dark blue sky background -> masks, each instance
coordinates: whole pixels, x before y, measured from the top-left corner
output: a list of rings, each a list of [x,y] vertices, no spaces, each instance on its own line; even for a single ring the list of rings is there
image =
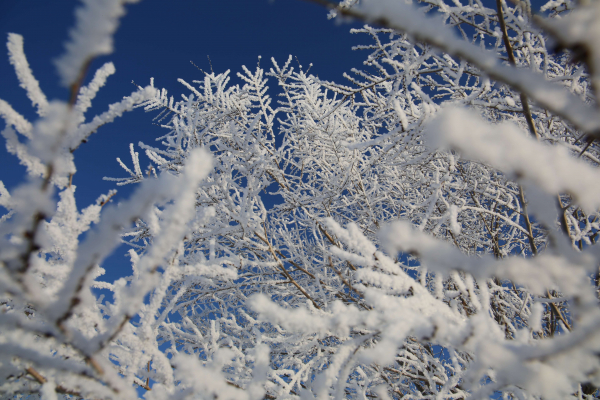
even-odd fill
[[[178,77],[187,80],[202,79],[203,75],[190,61],[206,71],[210,70],[207,55],[211,58],[215,73],[231,69],[232,77],[245,65],[253,70],[260,54],[262,67],[269,67],[271,56],[283,63],[291,53],[305,66],[314,63],[311,72],[323,79],[343,81],[342,74],[360,66],[367,54],[351,50],[352,46],[367,40],[349,33],[350,28],[361,24],[339,24],[327,19],[327,10],[302,0],[144,0],[129,6],[115,37],[115,53],[95,59],[91,67],[86,82],[101,65],[108,61],[115,63],[116,70],[93,102],[93,107],[86,115],[90,118],[106,109],[108,105],[131,93],[135,88],[131,82],[144,86],[154,77],[156,86],[165,88],[177,98],[188,91],[177,82]],[[24,91],[19,87],[13,68],[9,63],[4,43],[9,32],[19,33],[24,37],[25,51],[34,74],[49,99],[68,99],[68,90],[59,86],[53,60],[63,52],[63,45],[74,22],[74,11],[79,2],[74,0],[0,0],[0,34],[3,45],[0,54],[0,96],[31,121],[35,121],[35,113]],[[118,165],[115,158],[120,157],[127,165],[131,165],[128,144],[143,141],[150,144],[164,131],[152,124],[153,115],[138,109],[111,124],[104,126],[75,152],[77,171],[73,181],[77,188],[78,208],[82,208],[94,202],[98,196],[116,187],[114,182],[103,181],[102,176],[123,177],[127,174]],[[0,178],[9,190],[23,180],[25,171],[14,156],[7,153],[3,138],[0,145]],[[119,269],[128,268],[121,259],[126,250],[122,246],[104,266],[112,277],[130,273]],[[127,198],[134,186],[118,187],[119,192],[114,201]],[[149,163],[140,150],[141,165],[144,170]],[[0,130],[5,126],[2,120]]]

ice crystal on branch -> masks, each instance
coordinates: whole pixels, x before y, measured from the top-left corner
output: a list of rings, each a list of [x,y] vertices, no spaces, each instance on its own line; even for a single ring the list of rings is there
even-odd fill
[[[597,25],[597,5],[548,2],[549,17],[536,16],[528,2],[502,3],[419,1],[416,6],[393,0],[343,1],[331,13],[372,23],[352,32],[370,37],[364,69],[351,71],[346,84],[321,81],[290,59],[238,72],[208,73],[191,83],[179,80],[188,92],[179,100],[150,83],[86,122],[85,112],[115,67],[107,62],[85,88],[78,83],[89,59],[112,50],[112,35],[124,10],[122,1],[84,2],[65,55],[57,61],[62,81],[76,91],[69,103],[46,100],[24,56],[22,37],[9,36],[9,58],[41,119],[30,123],[4,101],[0,101],[7,147],[26,165],[32,178],[10,193],[0,184],[0,205],[8,211],[0,219],[0,283],[3,312],[0,316],[0,390],[7,398],[28,395],[128,399],[136,396],[134,387],[146,389],[145,398],[301,399],[384,398],[438,399],[485,398],[553,399],[597,397],[600,380],[600,310],[598,306],[599,218],[598,163],[597,45],[577,24]],[[75,172],[76,149],[103,125],[137,106],[159,114],[154,118],[167,130],[155,143],[130,144],[131,165],[118,159],[127,177],[106,179],[139,186],[133,196],[118,207],[108,204],[113,191],[79,212],[70,178]],[[121,240],[130,244],[131,273],[113,282],[102,281],[103,262]],[[91,287],[109,290],[113,298],[94,297]],[[137,148],[141,148],[151,163],[144,173]],[[550,40],[563,48],[551,51]]]

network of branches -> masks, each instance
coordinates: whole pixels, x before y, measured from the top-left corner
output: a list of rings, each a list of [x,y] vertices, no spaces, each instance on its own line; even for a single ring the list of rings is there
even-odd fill
[[[534,11],[528,1],[486,3],[476,0],[458,1],[346,0],[338,4],[314,0],[330,9],[330,17],[359,19],[367,24],[351,33],[369,36],[370,44],[355,47],[366,55],[363,68],[350,71],[345,84],[320,80],[293,59],[265,62],[236,74],[201,71],[199,81],[180,81],[186,91],[178,101],[150,83],[88,121],[84,113],[115,67],[107,62],[84,87],[83,73],[93,57],[111,52],[113,34],[127,1],[111,0],[99,7],[86,0],[79,10],[75,30],[57,66],[64,85],[72,88],[70,101],[47,101],[25,59],[22,36],[11,34],[8,40],[9,58],[40,117],[33,124],[0,99],[7,148],[27,167],[30,178],[10,194],[0,182],[0,203],[7,211],[0,219],[0,385],[1,398],[172,399],[554,399],[599,397],[600,365],[599,249],[600,165],[598,92],[600,83],[600,4],[554,0]],[[136,107],[153,113],[166,133],[153,144],[139,143],[150,164],[143,170],[135,144],[131,144],[131,167],[119,160],[128,177],[108,180],[139,186],[129,200],[109,205],[113,192],[100,196],[96,204],[78,210],[72,180],[78,148],[105,124]],[[131,273],[113,282],[103,281],[103,262],[121,241],[130,245]],[[99,297],[97,289],[112,293]]]

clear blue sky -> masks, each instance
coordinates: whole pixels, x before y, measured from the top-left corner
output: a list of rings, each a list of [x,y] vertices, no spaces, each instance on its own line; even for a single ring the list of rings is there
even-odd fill
[[[115,37],[115,53],[94,60],[88,78],[105,62],[112,61],[117,70],[101,90],[87,116],[91,117],[135,90],[132,81],[139,85],[147,85],[151,77],[155,77],[155,86],[167,88],[177,98],[186,91],[176,80],[182,78],[189,82],[202,78],[202,73],[191,64],[190,60],[204,70],[211,70],[207,60],[209,54],[215,73],[231,69],[233,77],[245,65],[253,70],[258,56],[262,56],[261,66],[269,66],[271,56],[283,63],[291,53],[305,66],[314,63],[311,72],[323,79],[343,81],[342,74],[360,66],[367,54],[350,50],[353,45],[364,43],[365,39],[349,33],[350,28],[361,24],[338,24],[326,18],[327,10],[301,0],[145,0],[129,6]],[[0,54],[0,96],[31,121],[35,120],[34,110],[18,82],[7,57],[4,43],[10,31],[24,36],[25,51],[32,69],[48,99],[69,99],[67,90],[59,86],[52,60],[60,55],[74,21],[74,11],[79,2],[74,0],[0,0],[0,32],[3,44]],[[75,152],[78,171],[74,178],[79,209],[93,203],[98,196],[115,187],[114,182],[103,181],[102,176],[123,177],[127,174],[118,165],[115,158],[119,157],[130,166],[129,143],[137,144],[140,140],[149,143],[165,132],[151,123],[153,115],[138,109],[111,124],[103,127]],[[1,138],[0,151],[0,178],[10,190],[23,180],[25,170],[12,155],[8,154]],[[131,273],[123,256],[127,249],[122,247],[103,265],[107,270],[109,279]],[[127,198],[134,186],[120,187],[115,201]],[[145,155],[140,151],[142,169],[149,165]],[[0,129],[5,129],[3,120]]]

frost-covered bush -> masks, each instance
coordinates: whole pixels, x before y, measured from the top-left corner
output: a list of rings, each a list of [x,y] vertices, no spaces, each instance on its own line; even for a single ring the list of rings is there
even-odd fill
[[[1,101],[7,146],[27,167],[32,178],[10,194],[2,187],[1,203],[8,211],[1,223],[0,389],[7,398],[31,395],[129,399],[137,396],[134,387],[143,388],[147,399],[206,398],[233,399],[335,398],[430,399],[489,398],[554,399],[595,397],[600,383],[600,314],[598,291],[600,183],[598,137],[600,118],[596,97],[600,76],[600,5],[551,1],[536,16],[528,2],[504,3],[421,1],[413,6],[398,0],[344,1],[331,12],[373,23],[353,32],[372,37],[364,69],[352,71],[348,85],[321,81],[290,60],[236,75],[205,73],[202,80],[182,83],[189,92],[178,101],[150,84],[87,123],[83,113],[114,67],[105,64],[86,87],[77,86],[88,59],[110,51],[110,37],[123,10],[120,2],[86,2],[78,15],[78,25],[58,65],[63,83],[72,88],[74,101],[48,103],[27,65],[19,35],[9,36],[9,57],[41,118],[32,124]],[[122,164],[129,176],[115,182],[140,185],[131,199],[117,207],[106,205],[111,193],[79,212],[75,203],[73,150],[96,129],[137,105],[159,113],[156,119],[168,129],[155,145],[139,143],[153,166],[143,174],[135,147],[131,144],[132,168]],[[102,261],[121,240],[131,244],[132,275],[113,282],[102,282]],[[90,288],[110,289],[113,299],[96,298]],[[97,29],[89,28],[88,13],[98,13]]]

